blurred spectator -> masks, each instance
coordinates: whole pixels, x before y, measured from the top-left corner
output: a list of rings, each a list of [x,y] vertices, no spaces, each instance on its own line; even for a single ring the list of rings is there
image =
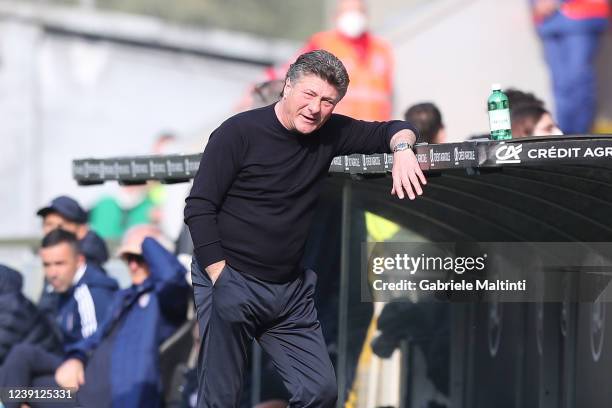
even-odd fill
[[[93,334],[97,329],[99,322],[105,319],[113,296],[118,287],[116,281],[108,277],[95,264],[87,264],[84,257],[79,251],[78,241],[76,235],[62,229],[53,229],[42,241],[40,252],[46,278],[49,283],[59,295],[59,303],[55,318],[61,334],[64,349]],[[22,343],[13,347],[6,358],[0,374],[0,385],[7,387],[35,387],[52,385],[53,383],[48,377],[62,362],[61,354],[54,354],[37,345]],[[8,407],[19,406],[19,404],[4,404]]]
[[[450,304],[446,302],[430,301],[413,303],[405,301],[393,302],[386,304],[378,319],[379,336],[372,341],[372,348],[375,354],[383,358],[389,358],[396,349],[400,347],[401,341],[408,341],[421,348],[425,358],[427,368],[426,373],[438,392],[445,396],[449,396],[450,368]],[[415,358],[412,354],[409,358]]]
[[[154,196],[149,185],[122,186],[116,196],[106,196],[100,199],[90,210],[90,222],[93,229],[106,239],[118,240],[123,236],[128,229],[134,226],[152,223],[156,210],[156,199],[159,196]]]
[[[67,358],[55,372],[55,380],[60,386],[79,388],[78,399],[85,406],[150,407],[162,407],[158,348],[186,319],[189,287],[185,279],[185,270],[175,257],[156,240],[152,235],[162,239],[159,230],[150,226],[137,226],[127,232],[118,254],[127,264],[132,280],[132,287],[119,291],[109,313],[109,317],[94,335],[70,347],[67,351]]]
[[[568,134],[582,134],[590,132],[596,111],[596,79],[594,62],[599,46],[602,33],[606,30],[610,13],[609,0],[530,0],[537,30],[542,40],[545,56],[551,72],[558,120],[562,130]]]
[[[563,135],[563,133],[548,110],[546,108],[544,102],[532,93],[522,91],[515,88],[510,88],[503,91],[508,96],[511,114],[511,118],[512,134],[513,138],[518,138],[534,136],[556,136]],[[468,140],[490,140],[490,134],[469,136]]]
[[[366,120],[385,121],[391,119],[392,111],[393,77],[393,56],[391,48],[387,42],[369,32],[367,10],[363,0],[339,0],[335,17],[335,29],[314,34],[300,51],[298,55],[318,49],[324,49],[337,56],[344,64],[349,74],[350,86],[346,95],[335,108],[335,113],[343,114],[359,119]],[[289,62],[281,67],[271,68],[266,72],[268,80],[284,79],[289,66]]]
[[[62,332],[64,345],[67,346],[93,334],[96,330],[99,322],[103,321],[107,314],[108,307],[118,287],[117,282],[103,273],[95,264],[87,263],[80,251],[76,235],[61,229],[55,229],[44,237],[41,244],[40,254],[43,264],[45,276],[48,282],[59,295],[59,306],[56,316],[56,320]]]
[[[510,103],[512,132],[513,138],[517,138],[535,136],[548,136],[563,135],[563,133],[556,124],[552,116],[546,109],[542,100],[538,98],[532,93],[525,92],[511,88],[504,91],[508,97]]]
[[[280,97],[281,92],[283,91],[284,83],[284,79],[277,79],[262,82],[256,85],[253,89],[251,97],[252,101],[251,109],[266,106],[277,101]]]
[[[517,138],[535,136],[547,136],[564,135],[554,121],[550,113],[542,107],[535,105],[527,105],[512,110],[511,116],[512,130],[512,134],[513,138]]]
[[[103,273],[106,273],[102,266],[109,258],[107,246],[103,239],[93,231],[89,229],[87,222],[87,214],[77,201],[70,197],[66,196],[58,196],[51,201],[48,205],[38,210],[36,214],[42,218],[42,227],[43,235],[46,235],[55,229],[59,228],[72,233],[76,236],[79,241],[79,248],[81,253],[83,253],[88,264],[98,266]],[[39,309],[49,317],[53,319],[57,311],[59,298],[57,293],[52,286],[45,280],[42,293],[38,303]]]
[[[88,263],[93,263],[100,267],[107,261],[109,257],[107,248],[104,242],[94,231],[90,230],[87,224],[87,214],[77,201],[70,197],[66,196],[60,196],[55,198],[46,206],[37,211],[37,215],[42,217],[42,226],[43,234],[46,235],[54,229],[59,228],[75,234],[80,242],[81,250]]]
[[[93,230],[106,239],[118,240],[131,228],[138,225],[155,225],[164,228],[169,234],[178,234],[182,225],[182,219],[170,225],[164,219],[163,207],[168,198],[165,186],[157,182],[149,182],[142,185],[123,186],[116,196],[105,196],[98,200],[90,211],[90,222]],[[157,137],[152,147],[152,153],[156,155],[178,153],[174,151],[176,136],[170,132],[165,132]],[[184,204],[184,197],[176,197],[182,208]]]
[[[431,144],[445,143],[447,138],[445,127],[442,120],[442,116],[437,106],[432,103],[420,103],[412,106],[405,112],[404,117],[405,120],[414,124],[419,129],[421,141]]]
[[[0,263],[0,367],[13,346],[20,343],[37,345],[49,352],[60,352],[60,340],[48,322],[34,304],[22,294],[22,277],[20,273]]]
[[[509,88],[503,91],[508,97],[511,109],[517,109],[525,105],[533,105],[545,108],[543,101],[535,96],[533,93],[527,92],[522,91],[515,88]]]
[[[151,223],[159,227],[165,236],[175,239],[178,237],[184,224],[182,214],[189,189],[188,185],[183,183],[169,184],[164,184],[158,181],[149,182],[149,195],[155,205],[150,212]],[[174,155],[184,153],[185,146],[181,145],[181,141],[173,132],[165,131],[158,137],[153,146],[153,154],[158,155]]]

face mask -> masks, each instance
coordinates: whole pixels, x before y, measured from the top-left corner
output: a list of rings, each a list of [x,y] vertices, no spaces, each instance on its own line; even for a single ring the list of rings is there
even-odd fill
[[[146,197],[146,186],[133,186],[126,188],[121,188],[118,193],[115,197],[118,205],[125,210],[130,210],[140,204]]]
[[[367,25],[367,20],[365,14],[361,12],[357,11],[348,11],[339,16],[337,23],[339,31],[345,35],[350,38],[356,38],[362,35],[366,31]]]

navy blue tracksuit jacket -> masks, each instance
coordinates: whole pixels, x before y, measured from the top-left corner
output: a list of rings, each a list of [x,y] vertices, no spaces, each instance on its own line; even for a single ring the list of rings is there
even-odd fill
[[[58,307],[56,311],[55,318],[63,337],[64,349],[93,334],[97,329],[99,324],[106,319],[109,307],[118,288],[117,282],[108,276],[98,267],[93,264],[88,264],[84,274],[78,282],[66,292],[58,295]]]
[[[110,309],[108,318],[94,335],[74,345],[67,350],[67,358],[78,358],[87,364],[95,364],[98,368],[92,371],[87,366],[85,375],[86,385],[79,391],[81,403],[86,406],[93,401],[105,400],[110,390],[111,407],[158,407],[162,405],[158,347],[166,339],[185,321],[190,288],[185,278],[186,271],[174,255],[170,253],[152,238],[146,238],[142,244],[143,255],[151,273],[150,277],[141,284],[119,291]]]

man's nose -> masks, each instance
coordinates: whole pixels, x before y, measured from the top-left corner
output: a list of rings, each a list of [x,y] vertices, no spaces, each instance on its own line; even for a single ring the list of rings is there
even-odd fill
[[[55,278],[57,274],[54,268],[47,268],[45,272],[46,276],[48,280],[51,280]]]
[[[313,114],[318,114],[320,111],[320,101],[316,99],[314,99],[310,102],[309,107],[309,111]]]

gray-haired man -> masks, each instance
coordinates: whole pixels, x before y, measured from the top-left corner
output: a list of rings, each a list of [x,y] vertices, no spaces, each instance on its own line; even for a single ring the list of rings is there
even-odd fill
[[[202,342],[200,351],[198,407],[238,407],[248,347],[254,337],[271,357],[292,396],[290,404],[296,407],[333,407],[337,398],[337,389],[333,367],[327,353],[313,300],[317,275],[299,265],[318,193],[334,156],[355,153],[369,154],[394,151],[393,185],[392,194],[413,199],[422,193],[421,185],[425,180],[411,148],[416,138],[414,126],[402,121],[366,122],[331,113],[347,91],[349,79],[345,68],[336,57],[325,51],[319,50],[300,55],[288,71],[281,100],[275,104],[233,116],[213,132],[205,149],[185,210],[185,218],[193,239],[196,262],[191,270]]]

